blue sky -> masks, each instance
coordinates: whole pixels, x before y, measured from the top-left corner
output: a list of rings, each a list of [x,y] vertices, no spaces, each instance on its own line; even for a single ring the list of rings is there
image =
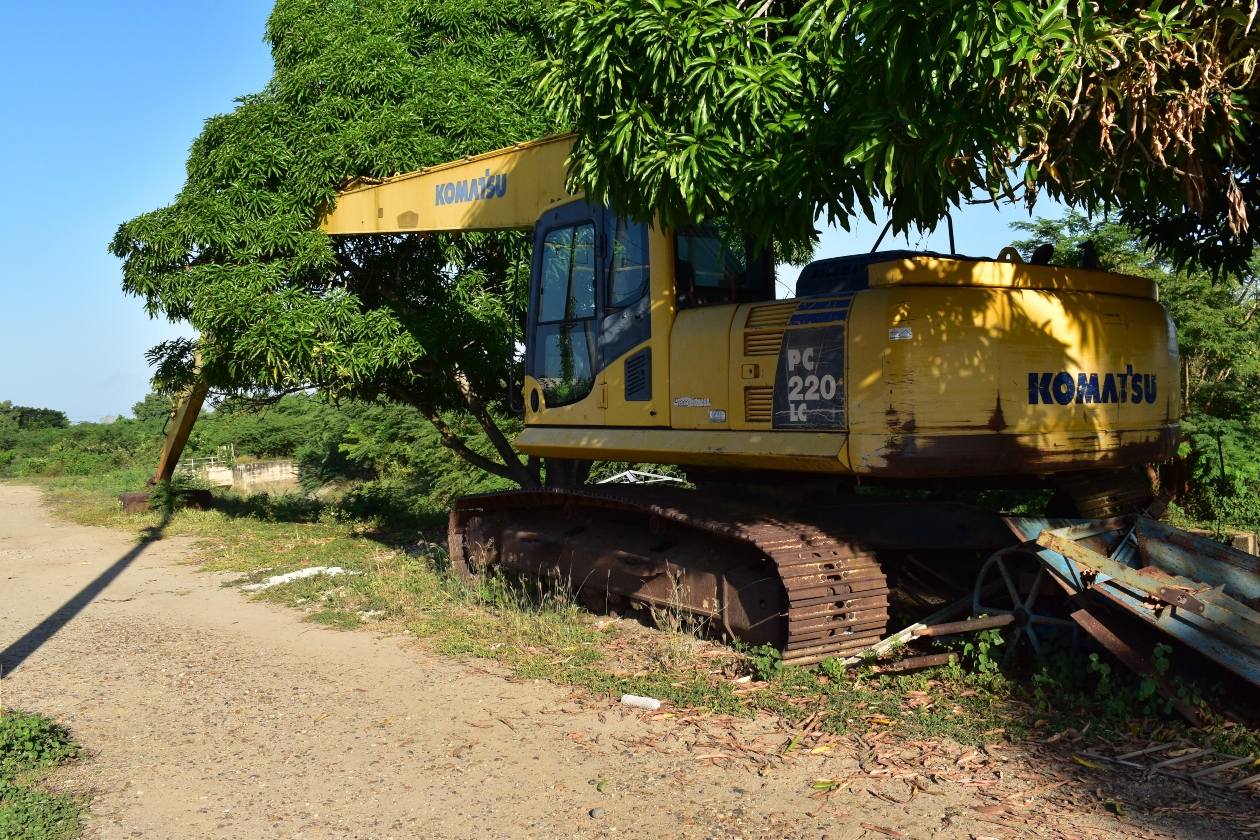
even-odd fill
[[[149,347],[188,329],[148,319],[139,300],[122,293],[120,266],[106,249],[119,222],[169,203],[182,185],[187,150],[207,117],[230,110],[235,97],[261,89],[270,77],[272,60],[261,36],[272,4],[266,0],[111,0],[107,2],[14,2],[0,3],[0,30],[7,34],[0,58],[1,157],[9,184],[0,217],[0,400],[64,410],[76,421],[124,413],[148,392],[149,370],[143,354]]]
[[[0,400],[62,410],[77,422],[125,412],[148,392],[150,372],[143,353],[156,343],[187,332],[187,327],[148,319],[139,300],[122,293],[120,265],[105,249],[119,223],[170,202],[183,183],[186,152],[207,117],[232,109],[234,98],[261,89],[271,75],[271,59],[261,36],[272,3],[262,0],[220,0],[213,2],[114,0],[107,2],[0,3],[0,30],[9,36],[0,55],[0,78],[5,78],[0,153],[10,185],[0,214]],[[973,206],[955,215],[958,250],[975,255],[994,255],[1012,239],[1007,223],[1028,217],[1022,210]],[[881,226],[861,222],[852,234],[827,230],[818,257],[869,250]],[[926,249],[948,250],[944,228],[921,242]],[[795,273],[788,267],[780,274],[786,288],[794,287]]]

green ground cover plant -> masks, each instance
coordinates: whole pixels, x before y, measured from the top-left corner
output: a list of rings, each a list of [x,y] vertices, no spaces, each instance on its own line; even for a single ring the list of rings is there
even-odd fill
[[[83,796],[51,790],[48,777],[51,770],[78,758],[80,750],[64,727],[43,716],[10,709],[0,711],[0,836],[9,840],[59,840],[78,836],[82,830]]]

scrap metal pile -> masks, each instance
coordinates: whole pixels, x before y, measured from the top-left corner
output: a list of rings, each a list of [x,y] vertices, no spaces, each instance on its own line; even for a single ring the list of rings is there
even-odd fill
[[[970,600],[962,599],[845,661],[855,666],[921,637],[938,637],[997,627],[1007,628],[1009,640],[1002,665],[1010,664],[1023,638],[1040,654],[1047,631],[1056,628],[1083,630],[1133,671],[1154,679],[1161,694],[1194,724],[1199,713],[1179,696],[1171,681],[1172,675],[1156,667],[1157,646],[1174,641],[1200,657],[1259,687],[1260,683],[1260,557],[1163,523],[1147,515],[1133,514],[1096,520],[1005,517],[1004,522],[1022,542],[996,551],[982,567]],[[937,664],[938,656],[911,657],[900,666]],[[949,621],[970,610],[973,619]],[[1193,670],[1196,663],[1181,655],[1182,664]],[[1131,764],[1135,755],[1113,759]]]

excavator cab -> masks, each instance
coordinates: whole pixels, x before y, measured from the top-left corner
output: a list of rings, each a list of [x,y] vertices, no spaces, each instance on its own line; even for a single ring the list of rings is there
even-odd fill
[[[651,338],[651,239],[648,225],[616,218],[607,210],[577,200],[545,214],[535,229],[526,336],[526,372],[538,385],[527,393],[531,412],[566,406],[585,400],[595,387],[597,376],[607,365]],[[627,399],[646,400],[651,382],[646,380],[633,387]]]
[[[608,409],[622,422],[628,409],[630,420],[645,421],[629,403],[652,403],[653,391],[652,359],[654,301],[662,322],[673,311],[774,299],[774,265],[771,250],[755,251],[751,242],[720,222],[709,221],[672,234],[657,231],[648,224],[615,216],[610,210],[578,199],[545,212],[535,225],[526,332],[527,422],[564,423],[574,420],[587,424],[606,422]],[[646,425],[667,425],[667,412],[649,408]],[[590,404],[558,415],[555,410],[585,403],[599,389]],[[657,324],[657,338],[668,339],[669,324]],[[657,347],[657,359],[664,363],[668,347]],[[610,393],[609,384],[622,386]]]

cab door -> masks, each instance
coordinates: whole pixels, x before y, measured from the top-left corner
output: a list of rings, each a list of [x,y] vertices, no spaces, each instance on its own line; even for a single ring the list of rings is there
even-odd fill
[[[604,213],[579,200],[544,213],[535,228],[526,351],[526,423],[558,425],[603,425],[606,400],[599,355],[605,291],[601,251]]]

